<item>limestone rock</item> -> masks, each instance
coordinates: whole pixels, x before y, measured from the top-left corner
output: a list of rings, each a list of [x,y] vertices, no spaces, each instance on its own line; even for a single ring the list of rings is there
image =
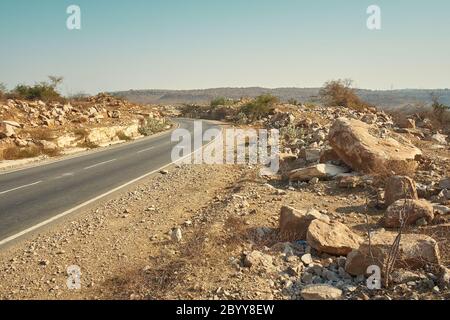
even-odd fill
[[[284,206],[281,208],[279,224],[280,229],[280,233],[283,239],[292,241],[299,240],[306,240],[306,236],[308,228],[311,222],[316,219],[320,219],[325,221],[329,221],[328,216],[322,214],[315,209],[303,210],[298,210],[288,206]]]
[[[342,295],[342,290],[329,285],[323,284],[319,284],[315,285],[310,285],[306,287],[301,291],[301,295],[304,300],[337,300],[341,299]]]
[[[345,163],[355,170],[370,173],[392,171],[399,173],[406,170],[416,169],[417,163],[414,161],[417,156],[423,153],[408,141],[399,135],[391,132],[387,134],[382,132],[375,127],[358,120],[343,118],[338,118],[330,129],[329,138],[330,145]]]
[[[425,200],[407,199],[400,199],[395,202],[389,206],[385,213],[384,218],[384,226],[390,228],[396,228],[401,226],[401,222],[400,220],[402,217],[407,218],[406,225],[414,225],[417,221],[421,219],[425,219],[429,224],[434,218],[434,211],[432,206],[429,202]]]
[[[388,179],[386,184],[385,193],[385,203],[387,207],[400,199],[406,199],[404,198],[413,199],[418,199],[417,187],[413,179],[406,176],[393,176]]]
[[[398,233],[386,231],[381,231],[372,234],[371,241],[371,249],[369,246],[369,241],[367,240],[357,249],[348,254],[345,269],[349,274],[357,276],[365,274],[369,265],[378,265],[382,270],[391,248]],[[404,234],[401,239],[398,257],[396,264],[396,268],[414,269],[419,269],[428,264],[439,264],[440,260],[439,250],[437,242],[429,236],[418,234]]]
[[[356,234],[343,224],[337,221],[331,222],[327,222],[317,219],[312,221],[308,229],[307,236],[307,240],[309,245],[318,251],[327,253],[332,255],[341,256],[346,255],[355,249],[359,248],[360,243],[364,241],[360,236]]]
[[[318,164],[310,167],[298,169],[294,170],[289,173],[289,179],[292,181],[310,181],[311,179],[316,177],[320,179],[327,179],[332,178],[340,174],[348,172],[348,169],[330,164]]]

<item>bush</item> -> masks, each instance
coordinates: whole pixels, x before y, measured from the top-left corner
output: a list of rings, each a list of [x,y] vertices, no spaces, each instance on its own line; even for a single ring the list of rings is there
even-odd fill
[[[63,81],[62,77],[53,76],[49,76],[49,82],[44,81],[36,84],[34,86],[30,86],[22,84],[17,85],[11,93],[12,97],[17,98],[29,100],[42,100],[46,101],[53,100],[63,100],[60,94],[57,90],[58,85]]]
[[[61,154],[59,149],[46,149],[41,147],[35,146],[23,148],[20,148],[16,146],[12,146],[3,150],[3,160],[16,160],[37,157],[41,155],[46,155],[52,157],[57,156]]]
[[[234,103],[233,102],[233,101],[224,97],[218,97],[211,101],[210,106],[211,108],[215,108],[221,106],[228,106]]]
[[[44,128],[39,128],[31,130],[26,130],[22,131],[22,133],[27,134],[33,139],[38,140],[52,141],[56,139],[56,135],[55,134],[52,130]]]
[[[117,131],[117,136],[120,140],[125,141],[131,141],[132,139],[132,138],[125,134],[124,131],[119,131],[118,133]]]
[[[150,118],[148,119],[147,119],[146,123],[141,126],[138,131],[142,135],[147,136],[163,131],[165,127],[165,123],[156,119]]]
[[[353,109],[359,110],[363,110],[371,106],[360,99],[355,92],[355,89],[352,88],[353,81],[349,79],[344,80],[340,79],[327,82],[325,84],[320,91],[319,94],[322,100],[326,105],[331,106],[340,106],[347,107]]]
[[[241,112],[245,114],[250,121],[260,120],[269,115],[273,111],[275,104],[279,101],[278,98],[273,96],[269,94],[265,94],[258,97],[253,101],[245,105],[241,108]]]

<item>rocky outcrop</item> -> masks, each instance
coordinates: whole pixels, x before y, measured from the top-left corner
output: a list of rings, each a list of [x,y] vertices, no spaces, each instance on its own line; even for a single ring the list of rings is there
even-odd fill
[[[415,169],[416,166],[414,161],[417,155],[421,155],[421,151],[399,135],[391,132],[379,130],[377,127],[369,125],[361,121],[352,119],[342,118],[338,118],[330,129],[329,138],[330,145],[345,163],[355,170],[368,173],[381,172],[402,172],[404,168]]]

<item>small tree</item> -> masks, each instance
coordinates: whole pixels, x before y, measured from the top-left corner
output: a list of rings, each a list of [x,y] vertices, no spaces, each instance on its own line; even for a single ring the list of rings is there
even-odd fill
[[[54,88],[56,90],[57,87],[63,82],[64,78],[60,76],[54,76],[50,75],[48,77],[50,81],[50,86]]]
[[[232,101],[224,97],[219,97],[212,100],[210,104],[211,108],[216,108],[216,107],[229,105],[231,102]]]
[[[5,94],[7,90],[6,86],[5,85],[5,84],[0,82],[0,99],[3,98],[3,97]]]
[[[252,121],[259,120],[271,113],[275,105],[279,100],[278,98],[269,94],[258,96],[255,100],[245,105],[241,108],[241,112],[245,114],[248,118],[248,119]]]
[[[350,108],[355,109],[363,109],[371,106],[361,100],[357,95],[353,86],[353,81],[350,79],[341,79],[337,80],[326,82],[320,91],[319,94],[322,100],[326,105],[331,106],[341,106]]]

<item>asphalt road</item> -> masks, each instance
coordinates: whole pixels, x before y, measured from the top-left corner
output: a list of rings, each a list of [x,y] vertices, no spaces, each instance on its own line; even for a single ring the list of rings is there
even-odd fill
[[[94,201],[99,197],[131,181],[171,163],[171,155],[173,147],[179,142],[171,142],[171,131],[153,137],[149,137],[133,142],[107,148],[80,156],[0,175],[0,245],[4,244],[59,216],[89,201]],[[180,128],[188,129],[194,140],[194,129],[193,120],[177,119]],[[203,120],[203,130],[218,126],[214,123]]]

